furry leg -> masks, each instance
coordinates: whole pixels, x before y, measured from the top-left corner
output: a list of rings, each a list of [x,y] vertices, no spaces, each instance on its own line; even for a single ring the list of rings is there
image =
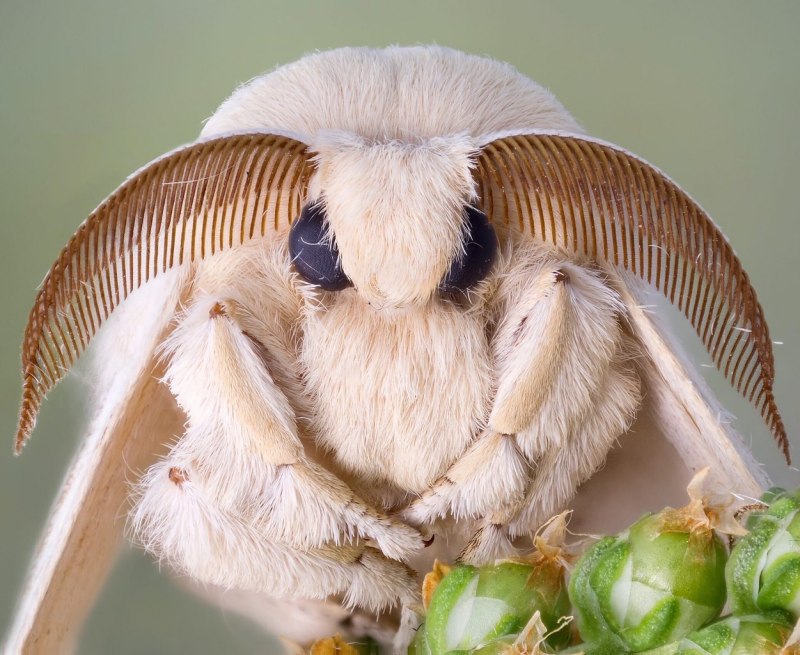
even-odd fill
[[[509,307],[509,320],[498,329],[496,353],[501,376],[495,403],[490,419],[490,427],[514,432],[520,448],[530,462],[533,473],[527,482],[523,500],[511,508],[507,505],[485,514],[475,535],[462,554],[463,559],[477,563],[489,561],[508,551],[511,538],[534,532],[540,523],[564,507],[574,495],[578,486],[600,467],[617,438],[631,425],[641,400],[640,382],[631,362],[637,352],[634,342],[623,333],[624,308],[620,299],[599,272],[564,263],[556,267],[546,267],[534,280],[530,306],[514,288],[514,275],[507,295],[519,308]]]
[[[179,571],[197,580],[226,588],[238,588],[266,593],[273,597],[324,599],[332,595],[340,595],[348,606],[360,606],[377,612],[414,596],[415,590],[412,571],[402,563],[388,559],[379,551],[359,541],[343,544],[329,543],[313,548],[301,548],[278,539],[246,518],[222,509],[208,497],[200,478],[195,484],[192,472],[175,468],[169,460],[150,468],[141,484],[141,493],[132,517],[134,530],[146,548]]]
[[[506,506],[514,506],[524,498],[526,484],[530,476],[530,466],[518,448],[515,436],[490,431],[483,434],[449,470],[445,475],[435,482],[431,489],[407,509],[405,515],[413,524],[424,525],[450,514],[457,520],[479,517]]]
[[[630,353],[621,348],[596,395],[595,405],[581,426],[570,436],[566,447],[552,447],[539,457],[523,499],[513,507],[503,507],[486,516],[461,555],[461,559],[473,563],[488,562],[512,552],[511,539],[521,536],[533,534],[541,524],[564,508],[574,496],[579,485],[589,479],[603,464],[609,451],[620,436],[630,428],[641,400],[640,379],[629,360]]]
[[[469,562],[481,563],[512,552],[510,537],[527,532],[550,514],[536,509],[544,500],[548,513],[569,500],[580,483],[601,465],[609,448],[631,421],[640,397],[637,377],[625,362],[636,351],[624,338],[621,324],[625,305],[599,271],[551,259],[521,257],[504,278],[498,290],[498,311],[503,318],[492,341],[498,386],[486,431],[434,486],[407,510],[408,518],[421,525],[448,514],[482,519],[478,530],[461,556]],[[507,528],[514,521],[513,535]]]
[[[316,598],[343,593],[347,603],[377,609],[411,593],[409,569],[386,558],[403,559],[422,545],[418,532],[377,512],[355,495],[343,481],[305,457],[292,408],[267,368],[268,352],[241,326],[256,319],[234,301],[203,297],[189,309],[164,348],[168,359],[166,380],[188,417],[187,431],[163,461],[151,468],[142,481],[133,520],[137,533],[148,548],[196,578],[220,585],[267,591],[272,595],[301,595]]]
[[[633,346],[629,339],[625,338],[618,353],[597,392],[595,405],[579,428],[571,435],[566,448],[551,448],[538,459],[536,469],[525,498],[509,526],[509,532],[512,537],[533,533],[542,523],[561,510],[572,500],[578,486],[590,478],[604,463],[608,452],[632,424],[641,401],[641,390],[640,379],[630,360],[630,353]]]

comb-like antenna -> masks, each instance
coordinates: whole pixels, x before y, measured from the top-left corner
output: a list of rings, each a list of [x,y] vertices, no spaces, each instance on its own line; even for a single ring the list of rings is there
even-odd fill
[[[773,395],[774,367],[772,344],[763,312],[748,277],[730,244],[703,209],[670,179],[653,166],[618,147],[581,136],[545,131],[496,139],[485,146],[477,162],[484,210],[492,221],[507,221],[520,231],[558,247],[624,268],[656,287],[685,314],[697,332],[716,365],[739,392],[757,407],[789,462],[788,439]]]
[[[43,281],[28,319],[22,349],[23,393],[15,449],[19,452],[32,430],[44,395],[64,376],[110,313],[134,290],[166,269],[188,263],[288,226],[301,210],[311,167],[305,154],[306,145],[289,137],[265,133],[250,133],[221,137],[193,144],[161,157],[134,174],[87,218],[60,254]]]

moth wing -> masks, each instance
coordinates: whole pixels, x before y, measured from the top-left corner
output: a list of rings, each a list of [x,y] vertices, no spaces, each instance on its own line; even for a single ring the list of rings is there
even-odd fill
[[[647,310],[647,291],[638,280],[627,275],[618,277],[615,284],[627,308],[630,328],[641,350],[636,366],[643,381],[644,400],[633,425],[610,453],[603,468],[580,487],[573,505],[575,512],[570,529],[583,533],[608,533],[624,529],[646,511],[656,511],[667,505],[678,507],[688,503],[686,487],[693,475],[706,466],[710,466],[709,475],[721,488],[755,498],[770,485],[769,478],[728,419],[728,414],[698,372],[696,366],[684,351],[663,320]]]
[[[628,309],[631,326],[644,352],[641,363],[648,398],[647,409],[693,474],[709,464],[712,468],[710,475],[728,488],[756,496],[769,483],[769,479],[730,422],[730,417],[699,374],[696,366],[669,332],[664,323],[648,313],[642,302],[638,301],[644,294],[635,291],[642,286],[628,276],[628,286],[622,288],[622,297]]]
[[[63,485],[39,547],[8,639],[9,652],[42,653],[63,652],[75,647],[78,629],[89,610],[117,553],[124,524],[128,485],[163,453],[164,446],[182,431],[183,417],[167,387],[162,385],[158,348],[172,327],[170,322],[189,287],[192,264],[212,254],[282,230],[299,214],[311,171],[304,143],[288,136],[263,131],[216,136],[170,152],[136,172],[89,216],[69,241],[43,281],[28,319],[22,350],[23,396],[16,441],[18,453],[33,430],[40,405],[48,391],[61,379],[105,324],[97,353],[97,410],[85,439]]]
[[[62,485],[33,562],[6,645],[7,652],[36,654],[74,651],[80,627],[88,614],[111,568],[122,543],[130,481],[157,459],[165,444],[181,431],[183,416],[168,389],[161,383],[156,347],[164,338],[177,307],[185,274],[176,270],[162,276],[130,296],[111,318],[98,337],[95,362],[98,393],[96,414]]]

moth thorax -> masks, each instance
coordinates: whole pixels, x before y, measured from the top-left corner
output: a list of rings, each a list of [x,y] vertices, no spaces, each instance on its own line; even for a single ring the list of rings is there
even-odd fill
[[[324,203],[328,221],[329,237],[336,241],[343,269],[363,299],[376,307],[397,307],[425,303],[437,289],[454,258],[460,255],[464,246],[464,209],[475,197],[472,170],[476,149],[471,137],[457,135],[420,140],[368,142],[362,137],[346,132],[335,131],[319,134],[312,147],[317,151],[318,169],[311,183],[311,196]]]

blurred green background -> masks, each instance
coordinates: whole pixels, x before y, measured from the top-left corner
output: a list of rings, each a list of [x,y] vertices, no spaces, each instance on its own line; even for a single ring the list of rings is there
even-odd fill
[[[79,374],[53,392],[23,458],[10,455],[19,397],[18,355],[25,320],[37,286],[55,256],[83,218],[131,171],[163,152],[196,137],[202,122],[240,82],[310,51],[338,46],[437,43],[506,60],[552,90],[591,134],[623,145],[661,167],[699,200],[729,236],[758,290],[777,345],[777,395],[796,455],[800,458],[800,350],[799,245],[800,101],[800,3],[724,1],[440,2],[258,2],[73,0],[0,1],[0,278],[2,282],[0,361],[0,545],[0,631],[5,632],[32,550],[85,421]],[[122,558],[86,628],[80,653],[265,653],[275,648],[244,621],[207,607],[184,594],[146,558],[133,550]],[[776,481],[796,486],[797,472],[784,466],[758,416],[714,372],[703,369]],[[691,335],[687,342],[700,363],[708,361]]]

